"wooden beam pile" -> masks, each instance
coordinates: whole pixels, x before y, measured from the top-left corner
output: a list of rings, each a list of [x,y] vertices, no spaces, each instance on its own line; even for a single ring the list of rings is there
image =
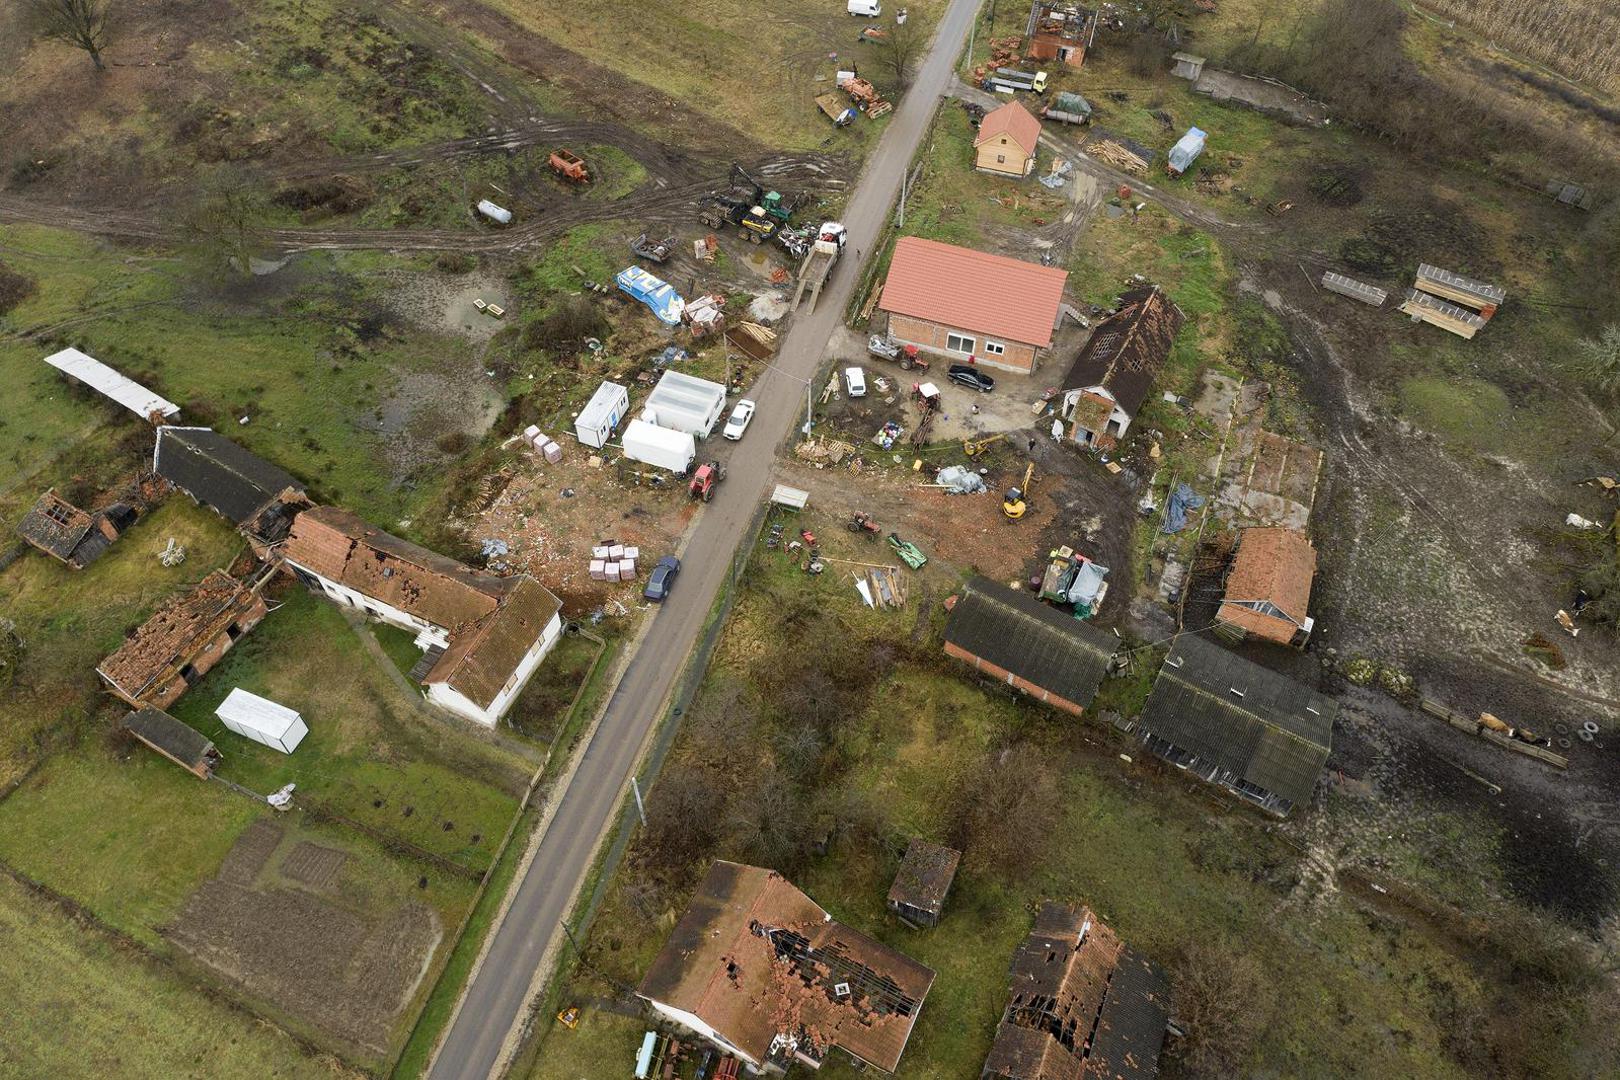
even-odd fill
[[[1137,175],[1145,175],[1150,161],[1139,150],[1111,137],[1094,137],[1085,144],[1084,149],[1090,155],[1120,170]]]
[[[1414,321],[1422,321],[1439,327],[1466,339],[1471,339],[1485,324],[1485,320],[1477,314],[1457,305],[1449,303],[1415,289],[1407,289],[1405,301],[1400,305],[1399,310],[1411,316]]]
[[[1325,289],[1351,298],[1375,307],[1381,307],[1387,298],[1386,290],[1355,280],[1344,275],[1329,271],[1324,273],[1321,280],[1321,286]]]
[[[1475,311],[1483,321],[1488,321],[1505,300],[1506,292],[1501,287],[1471,279],[1428,264],[1420,264],[1416,276],[1415,287],[1421,291]]]

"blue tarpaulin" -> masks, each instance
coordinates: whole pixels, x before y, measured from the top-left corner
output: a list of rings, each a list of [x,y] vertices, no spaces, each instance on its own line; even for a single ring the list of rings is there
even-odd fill
[[[1167,506],[1162,531],[1169,534],[1178,532],[1187,525],[1188,511],[1196,509],[1205,504],[1205,498],[1194,493],[1188,484],[1180,483],[1170,495]]]
[[[679,324],[684,307],[684,301],[669,284],[639,266],[632,266],[615,275],[618,288],[649,307],[662,322],[671,326]]]

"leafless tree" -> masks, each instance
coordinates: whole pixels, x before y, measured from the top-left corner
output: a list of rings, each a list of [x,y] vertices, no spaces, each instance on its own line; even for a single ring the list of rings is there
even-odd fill
[[[260,249],[260,232],[269,222],[271,203],[259,178],[239,167],[226,166],[217,170],[205,180],[186,220],[186,228],[194,246],[208,259],[225,263],[244,275],[252,274],[252,257]]]
[[[921,53],[926,43],[918,23],[914,19],[890,27],[885,37],[880,40],[879,51],[882,66],[892,76],[896,89],[904,89],[909,83],[913,66]]]
[[[24,0],[26,13],[38,35],[70,45],[86,52],[99,72],[106,70],[101,55],[106,45],[109,27],[110,0]]]

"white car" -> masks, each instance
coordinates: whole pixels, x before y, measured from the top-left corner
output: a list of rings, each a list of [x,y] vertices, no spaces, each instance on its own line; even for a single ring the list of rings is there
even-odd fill
[[[723,429],[723,437],[728,440],[735,441],[740,440],[745,432],[754,414],[756,407],[754,401],[743,399],[738,401],[731,413]]]
[[[845,369],[845,377],[847,389],[847,393],[850,398],[860,398],[866,395],[867,389],[863,369],[858,366],[852,366]]]

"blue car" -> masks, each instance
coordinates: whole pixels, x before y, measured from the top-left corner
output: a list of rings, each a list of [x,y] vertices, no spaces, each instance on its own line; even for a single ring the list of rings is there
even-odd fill
[[[656,602],[661,602],[667,598],[675,578],[681,567],[680,559],[667,554],[659,560],[652,570],[643,594],[645,599]]]

